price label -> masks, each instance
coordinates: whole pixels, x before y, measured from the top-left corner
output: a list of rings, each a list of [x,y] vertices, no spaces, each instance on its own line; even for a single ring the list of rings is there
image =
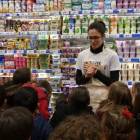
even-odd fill
[[[29,12],[28,15],[29,16],[33,16],[33,13]]]
[[[4,55],[5,54],[5,50],[0,50],[0,55]]]
[[[61,35],[61,39],[66,39],[68,37],[65,35]]]
[[[46,50],[39,50],[39,53],[42,54],[46,54]]]
[[[76,84],[76,82],[74,81],[70,81],[70,84]]]
[[[69,61],[68,58],[62,58],[61,61],[64,62],[68,62]]]
[[[20,35],[27,35],[27,32],[25,31],[21,32],[20,31]]]
[[[4,33],[5,32],[0,32],[0,35],[3,35]]]
[[[11,50],[7,50],[7,53],[13,53],[15,51]]]
[[[51,31],[51,34],[57,34],[57,31]]]
[[[43,12],[43,15],[49,16],[50,14],[50,12]]]
[[[5,70],[7,69],[3,70],[4,73],[10,73],[10,70]]]
[[[127,13],[127,9],[121,9],[120,8],[119,13]]]
[[[5,35],[11,35],[11,32],[5,32]]]
[[[68,80],[62,80],[62,84],[69,84]]]
[[[82,35],[83,40],[84,39],[87,39],[87,35]]]
[[[83,13],[81,14],[90,14],[90,10],[85,10],[81,12]]]
[[[19,54],[23,54],[24,52],[24,50],[17,50],[18,55]]]
[[[113,10],[105,10],[105,13],[113,13]]]
[[[78,11],[71,11],[72,16],[73,15],[77,15],[78,13]]]
[[[69,11],[62,11],[61,14],[64,15],[69,15]]]
[[[39,73],[38,76],[39,74],[39,78],[47,78],[45,73]]]
[[[17,16],[17,13],[13,13],[10,15],[14,16]]]
[[[34,54],[34,50],[27,50],[27,54]]]
[[[103,13],[102,10],[95,10],[95,13],[99,13],[99,14]]]
[[[58,52],[58,50],[51,50],[52,53],[57,54]]]
[[[105,37],[108,38],[109,38],[109,34],[105,34]]]
[[[54,73],[58,73],[56,74],[61,73],[61,69],[54,69]]]
[[[35,15],[40,16],[42,15],[42,12],[36,12]]]
[[[20,13],[20,16],[28,16],[28,13]]]
[[[74,35],[69,35],[70,40],[71,39],[74,38]]]
[[[123,62],[131,62],[131,58],[123,58]]]
[[[128,38],[132,37],[132,34],[125,34],[124,37]]]
[[[134,9],[134,12],[140,12],[140,9]]]
[[[38,73],[46,73],[46,70],[42,69],[38,70]]]
[[[58,11],[55,11],[51,12],[51,15],[59,15],[59,12]]]
[[[5,17],[5,14],[0,14],[0,17]]]
[[[81,36],[79,35],[75,35],[76,40],[77,39],[80,39]]]
[[[115,34],[114,33],[113,38],[119,38],[119,34]]]

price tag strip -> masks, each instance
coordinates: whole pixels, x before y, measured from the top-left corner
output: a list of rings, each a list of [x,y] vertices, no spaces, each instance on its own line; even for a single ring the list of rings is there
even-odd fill
[[[123,62],[131,62],[131,58],[123,58]]]
[[[19,54],[23,54],[24,52],[24,50],[17,50],[18,55]]]
[[[0,55],[4,55],[5,54],[5,50],[0,50]]]
[[[39,54],[46,54],[46,50],[39,50]]]
[[[70,14],[72,15],[76,15],[80,13],[77,11],[71,11]]]
[[[14,53],[14,51],[12,50],[7,50],[7,53]]]
[[[27,54],[34,54],[34,50],[27,50]]]
[[[42,69],[37,70],[38,73],[46,73],[46,70]]]
[[[83,9],[82,14],[90,14],[90,10],[84,10]]]

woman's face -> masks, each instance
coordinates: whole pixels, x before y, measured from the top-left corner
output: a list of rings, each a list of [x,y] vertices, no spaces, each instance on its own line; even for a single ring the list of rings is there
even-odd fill
[[[90,29],[92,30],[89,30],[88,34],[88,38],[90,42],[91,47],[92,45],[93,50],[94,50],[100,47],[102,44],[104,40],[105,36],[105,35],[106,34],[102,35],[95,29]]]

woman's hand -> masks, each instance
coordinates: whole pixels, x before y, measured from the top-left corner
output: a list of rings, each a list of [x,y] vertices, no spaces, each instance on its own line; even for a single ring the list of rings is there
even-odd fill
[[[88,78],[96,74],[97,70],[97,68],[93,66],[90,66],[87,70],[87,72],[85,76],[87,78]]]
[[[84,70],[86,70],[87,71],[90,65],[90,64],[86,62],[85,61],[83,66]]]

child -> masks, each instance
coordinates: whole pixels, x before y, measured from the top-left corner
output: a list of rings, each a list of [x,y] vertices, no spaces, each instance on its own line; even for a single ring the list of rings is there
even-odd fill
[[[133,102],[133,110],[134,116],[136,120],[135,122],[136,124],[136,130],[137,136],[136,140],[140,140],[140,83],[136,83],[132,86],[132,90]]]
[[[99,106],[99,107],[96,111],[95,113],[100,120],[101,118],[101,117],[98,113],[101,108],[105,107],[106,104],[111,104],[118,105],[127,106],[130,111],[132,112],[132,97],[129,89],[127,85],[122,82],[119,81],[112,83],[110,86],[107,99],[102,101]]]
[[[0,116],[4,110],[4,108],[6,101],[6,93],[4,88],[1,84],[0,87]]]
[[[128,108],[127,107],[114,105],[115,106],[109,106],[101,113],[103,113],[102,122],[101,120],[101,125],[103,136],[105,140],[134,140],[136,135],[135,128],[135,121],[133,117],[133,114],[129,112]]]
[[[38,96],[37,92],[34,88],[26,86],[24,87],[23,87],[15,93],[14,100],[14,105],[16,106],[20,106],[28,108],[33,114],[34,118],[34,127],[33,132],[31,136],[31,140],[46,140],[48,139],[51,132],[52,132],[52,128],[50,124],[46,121],[45,120],[41,114],[38,115],[40,116],[36,116],[35,111],[36,113],[36,109],[38,109]]]
[[[90,102],[90,98],[88,90],[84,87],[78,87],[74,89],[71,93],[68,98],[68,103],[66,104],[62,103],[60,107],[59,105],[59,108],[55,111],[53,116],[50,121],[51,124],[53,128],[54,128],[59,125],[61,121],[65,119],[67,116],[72,115],[79,115],[83,113],[95,114],[94,113],[92,110],[92,107],[88,106]]]
[[[52,133],[50,137],[50,140],[102,140],[101,133],[101,129],[99,123],[95,117],[93,115],[89,114],[81,114],[83,115],[75,116],[70,116],[65,119]]]
[[[58,99],[56,101],[56,109],[58,109],[61,105],[62,104],[67,104],[68,102],[68,95],[61,93],[63,94],[60,94]]]
[[[50,116],[50,114],[48,108],[49,105],[47,100],[47,96],[43,90],[39,88],[34,85],[30,84],[32,75],[31,76],[31,72],[29,68],[22,67],[24,68],[20,68],[15,71],[13,77],[13,81],[14,85],[16,85],[20,84],[24,87],[25,86],[29,86],[37,90],[38,92],[39,103],[40,105],[39,110],[41,114],[42,114],[46,121],[48,121]],[[7,85],[6,83],[6,87],[8,87]]]
[[[48,81],[44,80],[39,80],[37,84],[35,85],[38,87],[42,89],[46,94],[48,98],[48,102],[50,100],[52,93],[52,88],[49,83]]]
[[[33,128],[33,120],[32,113],[27,109],[23,107],[14,107],[12,108],[11,108],[2,113],[2,115],[0,117],[0,140],[30,140],[30,138]]]

